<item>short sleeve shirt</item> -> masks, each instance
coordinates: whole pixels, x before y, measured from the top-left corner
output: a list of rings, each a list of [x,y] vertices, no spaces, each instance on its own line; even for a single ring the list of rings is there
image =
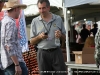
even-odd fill
[[[60,16],[53,14],[52,13],[52,18],[48,23],[44,21],[41,17],[42,16],[39,16],[35,18],[32,20],[30,34],[31,38],[34,37],[35,37],[41,33],[44,32],[48,33],[48,38],[41,41],[37,44],[37,47],[40,48],[45,49],[54,48],[58,47],[55,45],[55,32],[56,30],[60,30],[63,34],[67,34],[66,33],[63,22]]]

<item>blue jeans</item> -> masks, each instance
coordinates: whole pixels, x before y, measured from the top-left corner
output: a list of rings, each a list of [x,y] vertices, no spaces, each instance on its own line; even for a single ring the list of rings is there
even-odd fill
[[[7,74],[8,75],[15,75],[15,65],[13,64],[11,65],[5,69],[5,71]],[[28,75],[28,70],[25,64],[26,63],[20,62],[19,63],[22,70],[22,75]],[[6,74],[5,73],[5,75],[6,75]]]
[[[4,70],[1,70],[0,68],[0,75],[4,75]]]

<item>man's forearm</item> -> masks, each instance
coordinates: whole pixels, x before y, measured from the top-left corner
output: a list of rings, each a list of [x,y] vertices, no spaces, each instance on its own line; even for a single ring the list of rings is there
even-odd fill
[[[33,45],[35,45],[41,41],[43,39],[41,39],[37,36],[33,38],[31,38],[30,43]]]
[[[19,65],[19,63],[18,58],[14,55],[12,56],[11,57],[11,58],[15,65]]]

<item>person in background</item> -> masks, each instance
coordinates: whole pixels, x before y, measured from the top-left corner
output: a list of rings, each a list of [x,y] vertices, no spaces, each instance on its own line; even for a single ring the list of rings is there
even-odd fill
[[[77,36],[76,43],[79,43],[80,35],[80,31],[81,33],[82,27],[81,22],[78,22],[75,26],[75,30],[77,31],[78,35]]]
[[[73,38],[75,43],[78,37],[78,33],[75,29],[75,26],[73,26]]]
[[[66,70],[67,70],[65,65],[63,56],[60,46],[60,39],[64,39],[64,41],[66,37],[65,36],[66,33],[65,30],[62,19],[61,18],[61,17],[50,12],[49,13],[50,9],[50,4],[49,0],[38,0],[37,4],[40,14],[40,15],[32,20],[30,34],[31,36],[30,43],[33,45],[37,44],[38,51],[37,52],[37,58],[38,64],[40,75],[52,75],[52,72],[55,75],[66,75]]]
[[[77,24],[75,24],[75,30],[76,30],[79,35],[82,29],[81,22],[77,22]]]
[[[84,43],[86,39],[90,34],[90,32],[86,29],[86,25],[84,23],[83,25],[83,29],[81,30],[80,35],[83,40]]]
[[[98,28],[97,29],[98,25],[96,24],[94,24],[94,28],[90,30],[90,33],[92,33],[94,37],[95,37],[95,36],[97,32]]]
[[[1,62],[1,43],[0,45],[0,75],[4,75],[4,73]],[[0,13],[4,5],[4,3],[8,1],[9,0],[0,0]],[[1,41],[1,20],[0,22],[0,43]]]
[[[86,25],[87,30],[90,31],[91,29],[91,25]]]
[[[78,38],[78,33],[75,29],[75,26],[72,26],[72,31],[73,35],[73,42],[76,43],[76,41]],[[68,30],[68,35],[70,41],[71,35],[70,37],[71,33],[70,34],[71,29],[69,32]]]
[[[7,11],[7,15],[5,15],[1,22],[2,26],[1,24],[1,35],[2,33],[1,38],[1,62],[4,70],[10,75],[28,75],[28,71],[26,65],[22,56],[22,48],[20,46],[18,34],[18,28],[17,30],[15,19],[19,19],[18,18],[20,14],[21,9],[25,9],[27,6],[23,4],[20,4],[18,0],[8,0],[10,1],[6,2],[4,8],[2,9]]]

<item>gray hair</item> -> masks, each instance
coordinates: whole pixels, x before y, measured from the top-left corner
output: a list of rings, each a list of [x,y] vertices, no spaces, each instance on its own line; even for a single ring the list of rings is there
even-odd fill
[[[39,3],[43,4],[41,3],[45,2],[47,6],[50,6],[50,4],[49,0],[38,0],[37,4],[38,6],[38,2]]]

